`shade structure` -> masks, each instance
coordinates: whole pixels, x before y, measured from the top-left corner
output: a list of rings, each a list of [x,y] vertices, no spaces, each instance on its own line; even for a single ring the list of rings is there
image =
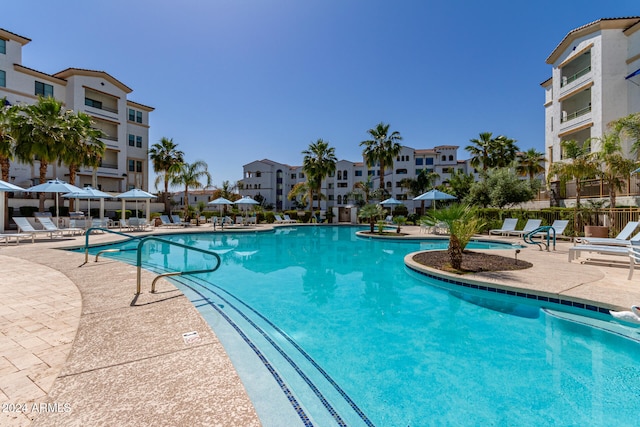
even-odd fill
[[[247,216],[248,208],[249,206],[254,205],[259,205],[260,203],[256,201],[252,198],[248,196],[245,196],[240,199],[235,201],[234,204],[245,207],[245,217]]]
[[[5,225],[5,192],[10,192],[25,191],[24,189],[13,184],[0,180],[0,233],[4,233],[5,229],[4,227]]]
[[[213,200],[207,203],[207,205],[217,206],[221,206],[221,214],[222,212],[222,206],[227,205],[231,205],[234,203],[233,202],[223,197],[219,197],[219,198]]]
[[[150,222],[150,199],[155,198],[156,196],[143,190],[134,188],[126,192],[117,195],[114,197],[122,199],[122,204],[121,219],[125,220],[125,204],[126,200],[135,200],[136,212],[136,216],[138,211],[137,206],[137,200],[146,200],[146,220]]]
[[[56,218],[59,218],[59,214],[58,193],[64,193],[77,192],[82,191],[82,189],[74,185],[65,182],[58,179],[50,180],[45,183],[36,185],[26,189],[23,191],[34,192],[55,193]]]
[[[383,206],[388,205],[392,206],[394,205],[398,205],[402,204],[402,202],[392,197],[378,203]]]
[[[88,215],[90,215],[90,199],[100,199],[100,219],[104,219],[104,199],[109,198],[113,198],[114,196],[110,194],[94,188],[89,186],[88,186],[77,192],[73,192],[62,195],[66,198],[86,199],[88,202]]]
[[[426,201],[428,200],[434,202],[433,206],[435,210],[435,200],[451,200],[456,199],[456,197],[447,193],[434,189],[429,191],[413,199],[413,200],[418,201]]]

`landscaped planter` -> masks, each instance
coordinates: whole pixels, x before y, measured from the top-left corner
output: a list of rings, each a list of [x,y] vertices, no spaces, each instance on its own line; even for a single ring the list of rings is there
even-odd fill
[[[584,230],[585,237],[595,237],[599,238],[604,237],[604,238],[609,237],[609,228],[606,226],[586,226],[585,225]]]

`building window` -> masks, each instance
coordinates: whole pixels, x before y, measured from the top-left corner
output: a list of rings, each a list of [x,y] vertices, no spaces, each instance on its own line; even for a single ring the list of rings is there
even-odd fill
[[[261,172],[259,171],[256,172],[256,177],[259,178],[261,177]]]
[[[339,170],[337,173],[337,178],[338,180],[342,180],[342,171]]]
[[[136,147],[141,148],[142,148],[142,137],[140,136],[136,136]]]
[[[291,174],[291,179],[293,180],[297,179],[297,175],[294,173]]]
[[[446,161],[446,156],[444,155],[442,155],[441,159],[442,161]]]
[[[340,188],[347,188],[348,186],[349,185],[345,182],[340,182],[342,183],[337,183],[337,187]]]
[[[416,158],[415,160],[415,164],[416,166],[420,166],[424,164],[423,163],[424,159],[422,158]]]
[[[131,134],[129,134],[128,137],[128,145],[132,147],[135,146],[135,136]]]
[[[129,109],[128,112],[128,120],[131,121],[135,121],[135,110],[131,109]]]
[[[338,205],[342,204],[342,195],[338,195],[337,198],[337,203]]]
[[[334,196],[332,195],[328,195],[328,199],[329,201],[333,201],[334,200]]]
[[[6,87],[6,72],[2,70],[0,70],[0,87]]]
[[[416,175],[418,175],[424,170],[422,169],[416,169],[415,172]]]
[[[48,84],[43,83],[38,81],[35,81],[35,95],[37,95],[45,97],[53,97],[53,86]]]
[[[393,182],[389,181],[386,183],[386,187],[388,188],[392,188],[392,183]]]
[[[136,111],[136,122],[138,123],[142,123],[142,112],[140,111]]]
[[[397,182],[396,183],[396,188],[400,188],[402,187],[402,183],[399,181]]]
[[[454,160],[454,156],[453,155],[449,155],[449,161],[453,161]]]
[[[85,105],[88,106],[93,107],[98,109],[102,109],[102,102],[100,101],[94,100],[90,98],[86,98],[85,96]]]
[[[368,176],[372,176],[375,175],[375,171],[371,170],[368,170]]]
[[[362,171],[360,170],[356,170],[355,172],[355,176],[357,177],[361,177],[362,175]]]
[[[347,170],[344,170],[343,173],[343,179],[346,180],[347,180],[348,175],[347,174]]]
[[[2,39],[0,39],[0,53],[5,54],[6,54],[6,40]]]
[[[142,172],[142,161],[136,161],[136,172]]]
[[[396,172],[397,175],[403,175],[408,173],[407,169],[397,169]]]
[[[442,173],[450,173],[450,168],[446,167],[444,168],[442,168]]]
[[[426,158],[425,160],[425,164],[428,165],[433,165],[434,163],[434,158]]]
[[[332,189],[334,188],[334,184],[332,183],[328,183],[327,185],[327,189]]]
[[[135,172],[135,161],[130,159],[129,161],[128,159],[128,171],[131,172]]]
[[[305,173],[300,173],[299,175],[299,179],[300,177],[301,179],[305,177],[304,174]]]

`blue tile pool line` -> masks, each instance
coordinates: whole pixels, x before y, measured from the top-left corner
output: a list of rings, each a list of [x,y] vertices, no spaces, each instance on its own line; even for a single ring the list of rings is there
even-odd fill
[[[185,281],[188,281],[211,292],[227,304],[264,337],[273,347],[295,370],[320,400],[323,405],[340,426],[348,426],[345,422],[322,394],[317,387],[294,361],[268,335],[263,329],[250,319],[229,300],[210,288],[214,287],[227,294],[268,324],[290,343],[305,359],[311,363],[345,400],[367,426],[375,427],[366,415],[348,395],[314,359],[278,327],[260,313],[227,291],[212,283],[206,282],[210,287],[205,286],[200,282],[182,276],[180,282],[202,297],[206,304],[215,309],[239,334],[258,356],[265,366],[274,377],[305,425],[312,425],[307,416],[289,389],[270,363],[257,347],[225,313],[212,301]]]
[[[594,305],[582,303],[566,299],[550,297],[527,292],[514,291],[501,288],[475,284],[466,282],[420,270],[410,266],[405,263],[405,265],[409,270],[437,281],[451,284],[466,288],[476,289],[488,292],[513,296],[528,300],[533,300],[581,309],[608,315],[610,314],[608,308],[601,307]]]

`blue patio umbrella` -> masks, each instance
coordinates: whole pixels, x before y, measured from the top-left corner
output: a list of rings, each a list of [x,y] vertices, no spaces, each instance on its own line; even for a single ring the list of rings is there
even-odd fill
[[[63,197],[67,198],[86,199],[88,203],[88,214],[90,217],[90,199],[100,199],[100,219],[104,219],[104,199],[109,198],[113,198],[114,196],[110,194],[94,188],[89,186],[82,188],[82,191],[68,193],[63,195]]]
[[[456,197],[447,193],[440,191],[436,189],[433,189],[429,191],[413,199],[413,200],[418,201],[432,201],[433,206],[435,210],[435,201],[440,200],[451,200],[456,199]]]
[[[149,209],[150,199],[155,198],[156,196],[143,190],[134,188],[126,192],[114,196],[122,200],[122,206],[121,219],[125,220],[125,200],[135,200],[136,217],[137,215],[137,200],[146,200],[147,204],[146,215],[147,222],[151,219],[149,218],[150,214]]]
[[[24,189],[13,184],[0,180],[0,233],[4,233],[5,229],[5,197],[4,192],[10,192],[25,191]]]
[[[74,185],[65,182],[58,179],[50,180],[45,183],[36,185],[26,189],[24,191],[30,192],[34,192],[55,193],[56,218],[59,218],[59,214],[58,193],[65,193],[82,191],[82,189]]]

